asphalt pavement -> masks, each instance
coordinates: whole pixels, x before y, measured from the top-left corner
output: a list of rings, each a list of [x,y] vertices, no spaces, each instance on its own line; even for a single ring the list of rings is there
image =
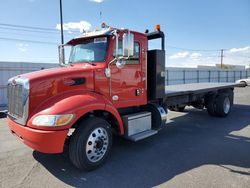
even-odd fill
[[[51,155],[39,153],[27,147],[11,134],[6,124],[5,119],[0,119],[0,187],[79,187],[100,187],[104,188],[121,187],[181,187],[208,188],[212,187],[225,188],[246,188],[250,187],[250,87],[245,88],[236,88],[235,93],[235,104],[230,115],[226,118],[209,117],[205,110],[199,110],[191,108],[186,109],[184,113],[174,112],[169,112],[167,125],[160,133],[154,136],[136,143],[131,142],[120,138],[115,138],[111,154],[104,166],[92,172],[80,171],[72,166],[69,160],[67,150],[62,154]]]

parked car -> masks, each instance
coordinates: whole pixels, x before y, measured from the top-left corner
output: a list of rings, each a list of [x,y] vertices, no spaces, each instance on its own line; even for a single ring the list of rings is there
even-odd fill
[[[243,86],[247,86],[250,85],[250,77],[247,77],[249,78],[237,80],[236,83],[241,83],[245,85]]]

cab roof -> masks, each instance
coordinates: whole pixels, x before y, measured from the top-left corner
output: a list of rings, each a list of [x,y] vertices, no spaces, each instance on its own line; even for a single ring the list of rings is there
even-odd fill
[[[124,29],[108,28],[104,28],[106,29],[91,31],[93,32],[86,32],[81,34],[81,35],[74,38],[66,43],[66,45],[71,45],[75,42],[81,39],[88,38],[103,36],[111,36],[115,30],[120,31],[128,31],[128,29]],[[144,33],[140,33],[135,31],[130,31],[133,33],[139,34],[141,35],[145,35]]]

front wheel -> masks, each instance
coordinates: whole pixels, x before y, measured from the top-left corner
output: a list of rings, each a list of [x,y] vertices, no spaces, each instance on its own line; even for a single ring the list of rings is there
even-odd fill
[[[82,121],[78,127],[73,134],[70,141],[69,150],[69,155],[70,159],[74,166],[80,169],[93,170],[97,168],[102,165],[110,152],[112,144],[112,135],[111,128],[108,122],[100,118],[94,117]]]

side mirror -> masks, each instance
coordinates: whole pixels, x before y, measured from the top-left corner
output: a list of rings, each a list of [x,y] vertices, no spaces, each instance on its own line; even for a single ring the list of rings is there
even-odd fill
[[[120,58],[119,58],[116,63],[117,68],[121,69],[122,68],[125,66],[126,62],[124,59]]]
[[[123,57],[128,57],[126,58],[133,56],[134,54],[134,35],[132,33],[128,32],[129,33],[124,33],[123,36]]]
[[[64,45],[60,45],[58,46],[59,58],[59,64],[60,66],[64,66],[65,64],[65,58],[64,49]]]

